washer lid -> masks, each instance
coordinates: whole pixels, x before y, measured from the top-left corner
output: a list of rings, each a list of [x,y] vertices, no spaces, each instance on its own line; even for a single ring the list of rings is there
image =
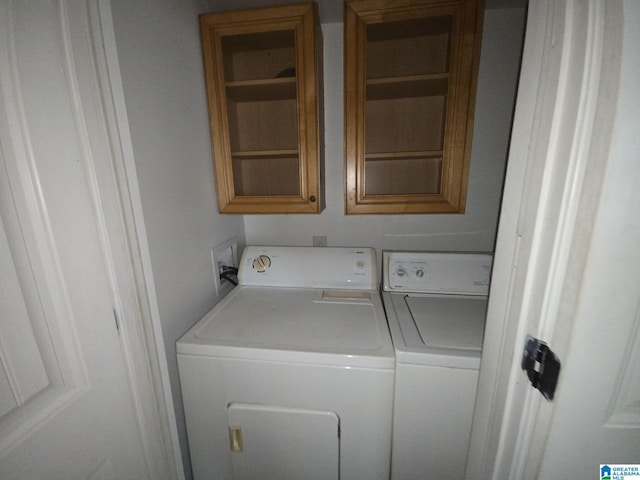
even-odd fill
[[[200,320],[178,343],[178,353],[182,353],[239,358],[307,363],[342,366],[356,366],[376,368],[394,368],[394,351],[388,331],[380,297],[377,291],[360,291],[278,288],[241,286],[235,288],[223,301]]]
[[[487,301],[485,297],[457,296],[415,296],[407,295],[405,299],[418,335],[409,335],[405,337],[407,345],[413,347],[419,347],[424,346],[438,348],[451,348],[477,351],[481,351],[482,345]]]
[[[478,369],[480,364],[487,302],[487,297],[455,295],[419,294],[406,294],[383,292],[383,296],[390,329],[396,353],[396,359],[398,364],[412,364],[438,366],[454,368]]]

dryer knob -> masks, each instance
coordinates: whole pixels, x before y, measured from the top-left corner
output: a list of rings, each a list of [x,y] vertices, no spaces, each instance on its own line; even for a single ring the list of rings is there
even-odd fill
[[[401,267],[397,269],[396,272],[395,272],[398,277],[402,277],[406,276],[407,273],[405,269]]]
[[[422,278],[424,275],[424,270],[422,269],[418,269],[415,273],[418,278]]]
[[[261,273],[265,272],[271,265],[271,259],[266,255],[261,255],[259,256],[253,260],[252,265],[255,270]]]

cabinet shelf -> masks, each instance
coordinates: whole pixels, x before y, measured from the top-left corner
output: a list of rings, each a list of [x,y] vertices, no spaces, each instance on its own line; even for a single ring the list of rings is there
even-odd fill
[[[418,151],[396,152],[365,153],[365,161],[387,161],[397,159],[402,160],[407,159],[443,157],[443,150],[431,150],[429,151]]]
[[[231,81],[225,83],[227,97],[232,100],[238,102],[268,101],[283,100],[296,100],[296,77],[287,77],[285,78],[280,78],[257,80]]]
[[[365,167],[365,195],[428,195],[440,193],[441,187],[440,181],[443,156],[435,154],[419,155],[417,151],[415,155],[400,155],[377,157],[373,160],[366,158]]]
[[[274,29],[266,27],[266,31],[250,32],[255,27],[241,28],[235,33],[225,34],[221,39],[221,48],[224,77],[227,81],[236,81],[266,79],[272,79],[285,72],[295,71],[296,57],[296,42],[294,30],[290,28]],[[269,12],[264,10],[258,14],[263,16],[261,20],[256,17],[256,21],[264,20],[264,25],[272,20],[268,19]],[[246,22],[240,21],[231,22],[239,25]],[[246,16],[251,15],[251,11],[246,11]]]
[[[298,150],[294,149],[282,149],[280,150],[273,150],[251,151],[237,151],[231,152],[232,157],[236,158],[240,158],[249,160],[254,159],[256,160],[273,158],[280,157],[298,157]]]
[[[367,80],[366,85],[366,90],[367,100],[382,100],[387,99],[447,95],[449,75],[446,72],[441,74],[416,75],[381,78]]]
[[[234,190],[236,195],[248,197],[285,195],[292,196],[300,195],[300,169],[298,151],[288,149],[282,150],[232,152],[232,168],[234,179]]]

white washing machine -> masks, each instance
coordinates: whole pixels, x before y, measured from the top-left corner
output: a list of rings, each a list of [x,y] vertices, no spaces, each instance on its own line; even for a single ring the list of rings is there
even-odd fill
[[[464,478],[480,362],[492,260],[491,255],[417,252],[385,252],[383,256],[383,299],[396,354],[396,366],[392,453],[392,480],[412,480],[425,478],[456,480]]]
[[[394,352],[379,292],[375,251],[367,248],[246,247],[239,266],[239,285],[177,342],[178,362],[192,463],[196,479],[272,479],[276,480],[389,479],[394,371]]]

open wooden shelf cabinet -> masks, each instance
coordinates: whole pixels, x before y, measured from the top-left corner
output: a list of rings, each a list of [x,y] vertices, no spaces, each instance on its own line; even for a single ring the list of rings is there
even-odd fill
[[[345,2],[345,149],[346,214],[464,213],[465,207],[472,135],[476,83],[479,60],[483,9],[482,0],[354,0]]]
[[[322,107],[322,43],[316,4],[308,3],[288,6],[200,15],[200,23],[219,209],[223,213],[319,213],[324,207]]]

